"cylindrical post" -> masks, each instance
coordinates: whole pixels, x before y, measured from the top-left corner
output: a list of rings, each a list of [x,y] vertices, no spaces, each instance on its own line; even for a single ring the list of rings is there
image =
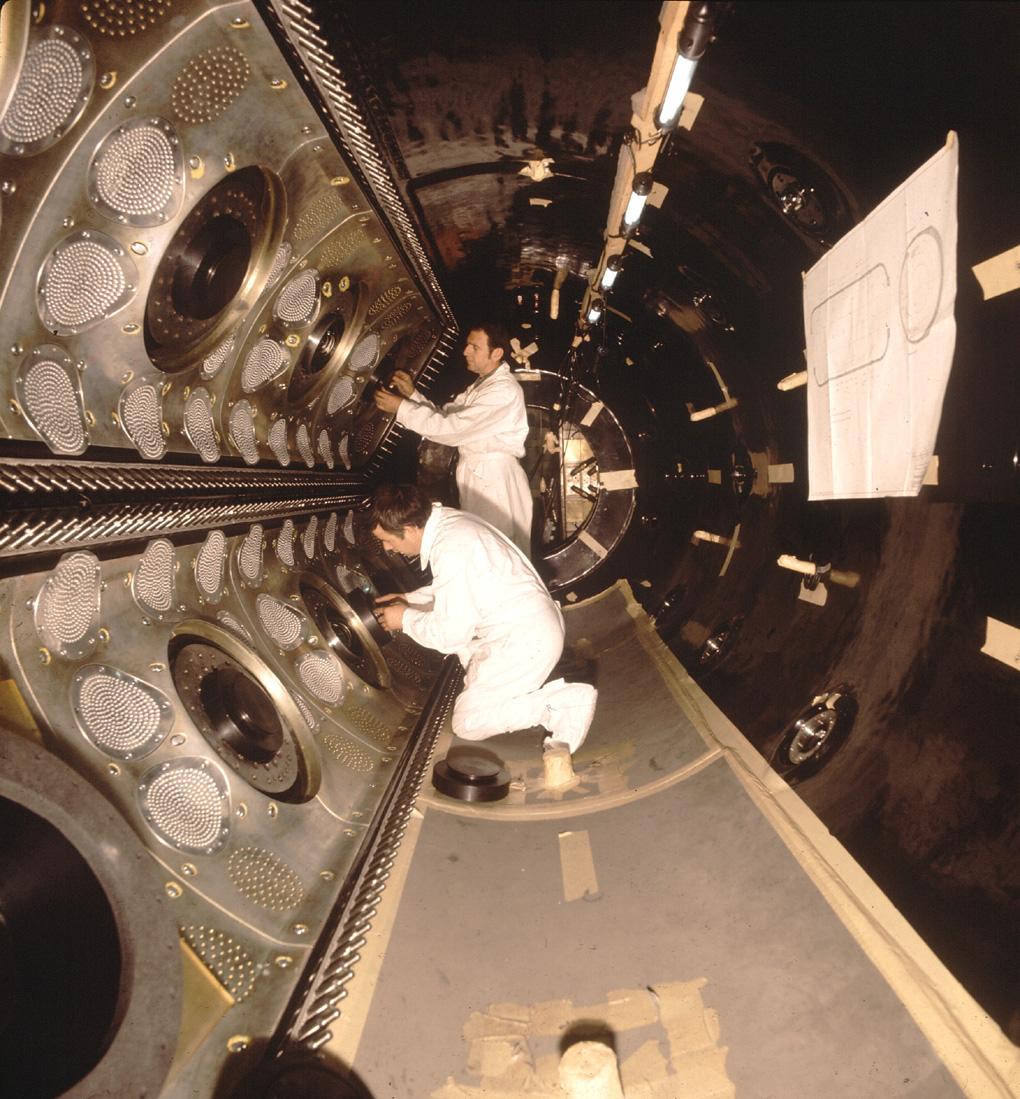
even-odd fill
[[[616,1056],[612,1049],[599,1042],[586,1041],[574,1044],[564,1053],[559,1066],[559,1080],[561,1088],[569,1099],[625,1099],[620,1079]]]

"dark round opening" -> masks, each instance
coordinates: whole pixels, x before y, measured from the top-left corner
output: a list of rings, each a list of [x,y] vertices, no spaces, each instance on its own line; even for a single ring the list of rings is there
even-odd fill
[[[201,681],[199,695],[208,716],[214,733],[235,752],[244,759],[257,763],[266,763],[273,759],[283,745],[284,735],[282,726],[270,696],[251,676],[237,665],[221,664],[205,674]]]
[[[31,1099],[50,1099],[70,1089],[97,1065],[112,1041],[119,1019],[118,1008],[122,956],[117,926],[105,892],[81,853],[55,826],[22,805],[0,797],[0,993],[0,1095]]]
[[[288,398],[293,401],[301,398],[311,382],[328,364],[332,360],[340,345],[347,327],[347,323],[342,313],[334,312],[321,317],[308,337],[303,350],[292,373],[288,391]]]
[[[182,316],[207,321],[231,303],[244,281],[252,253],[252,241],[246,226],[234,217],[222,214],[204,223],[179,254],[171,285],[171,298],[175,309]]]

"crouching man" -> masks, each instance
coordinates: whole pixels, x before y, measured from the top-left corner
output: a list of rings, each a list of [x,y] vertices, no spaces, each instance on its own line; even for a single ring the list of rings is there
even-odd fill
[[[564,635],[562,614],[524,554],[505,536],[477,517],[433,503],[415,486],[383,486],[375,493],[371,517],[373,534],[387,550],[420,557],[422,565],[431,567],[434,583],[413,592],[377,599],[376,616],[385,629],[403,632],[423,646],[458,656],[465,671],[465,687],[455,703],[452,720],[454,733],[463,739],[477,741],[541,724],[550,732],[545,744],[564,743],[574,753],[584,742],[593,718],[597,693],[590,684],[545,681],[562,654]]]

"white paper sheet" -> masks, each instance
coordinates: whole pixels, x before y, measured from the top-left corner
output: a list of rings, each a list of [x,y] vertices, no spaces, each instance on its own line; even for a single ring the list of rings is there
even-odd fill
[[[808,372],[809,500],[862,497],[917,495],[932,456],[955,344],[958,140],[951,133],[946,145],[838,243],[805,275],[804,311]]]

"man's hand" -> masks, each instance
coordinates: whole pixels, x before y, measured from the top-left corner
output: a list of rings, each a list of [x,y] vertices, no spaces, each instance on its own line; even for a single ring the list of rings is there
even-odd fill
[[[376,618],[385,629],[391,632],[399,632],[402,628],[404,613],[408,608],[408,604],[401,594],[392,594],[379,597],[375,600],[374,613]]]
[[[374,401],[377,408],[386,413],[391,414],[396,413],[403,398],[397,394],[391,393],[381,388],[376,391],[374,397]]]
[[[414,382],[410,374],[402,370],[398,370],[393,373],[389,384],[394,388],[404,397],[410,397],[414,391]]]

